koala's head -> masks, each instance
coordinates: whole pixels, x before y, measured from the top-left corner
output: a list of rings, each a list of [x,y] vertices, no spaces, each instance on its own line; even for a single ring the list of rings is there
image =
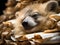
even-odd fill
[[[24,20],[22,21],[22,24],[23,26],[26,30],[28,30],[33,28],[36,27],[38,25],[40,26],[41,24],[45,23],[45,22],[48,19],[48,14],[52,12],[55,12],[56,8],[58,7],[58,3],[56,1],[49,1],[45,3],[39,3],[39,4],[32,4],[28,6],[25,9],[23,9],[23,11],[21,11],[23,13],[23,15],[28,15],[24,18]],[[27,9],[27,10],[26,9]],[[25,12],[24,11],[25,11]]]

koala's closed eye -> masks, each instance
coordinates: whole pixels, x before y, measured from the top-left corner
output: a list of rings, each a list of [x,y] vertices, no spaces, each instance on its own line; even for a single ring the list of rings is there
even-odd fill
[[[35,19],[36,19],[41,15],[38,13],[34,13],[30,16],[33,17]]]

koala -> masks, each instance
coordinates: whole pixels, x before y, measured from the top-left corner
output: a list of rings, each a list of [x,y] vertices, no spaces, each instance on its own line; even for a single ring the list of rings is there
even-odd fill
[[[14,34],[16,36],[16,35],[19,35],[20,36],[20,35],[23,35],[27,33],[41,32],[41,31],[44,32],[45,31],[46,32],[46,30],[49,30],[50,29],[51,30],[51,29],[54,29],[55,30],[54,28],[56,26],[56,21],[55,20],[50,18],[50,15],[52,15],[52,14],[56,14],[56,10],[58,6],[58,2],[54,0],[52,0],[44,3],[34,3],[34,4],[31,4],[27,6],[25,8],[17,12],[16,12],[15,16],[16,16],[16,19],[14,20],[14,22],[12,21],[14,25]],[[11,22],[11,21],[10,22]],[[14,23],[15,22],[15,23]]]

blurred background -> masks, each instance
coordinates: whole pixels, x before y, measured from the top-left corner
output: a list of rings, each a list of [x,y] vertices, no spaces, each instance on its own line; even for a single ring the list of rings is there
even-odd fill
[[[3,12],[2,10],[4,10],[6,8],[5,3],[8,1],[6,0],[0,0],[0,15],[4,13]]]

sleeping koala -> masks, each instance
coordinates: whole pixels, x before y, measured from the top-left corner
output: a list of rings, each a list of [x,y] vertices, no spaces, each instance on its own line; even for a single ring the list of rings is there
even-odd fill
[[[53,1],[55,0],[51,1],[53,0],[49,1],[45,3],[39,3],[31,4],[20,11],[16,12],[15,16],[16,14],[16,19],[12,21],[8,21],[11,22],[12,22],[14,26],[14,33],[15,37],[17,35],[23,35],[27,33],[41,32],[41,31],[45,32],[44,31],[46,32],[46,30],[47,30],[51,29],[49,30],[54,29],[55,31],[54,27],[56,26],[56,21],[55,20],[50,18],[50,15],[55,14],[56,14],[56,10],[58,6],[58,5],[57,1]],[[13,23],[13,21],[14,21],[14,22]]]

